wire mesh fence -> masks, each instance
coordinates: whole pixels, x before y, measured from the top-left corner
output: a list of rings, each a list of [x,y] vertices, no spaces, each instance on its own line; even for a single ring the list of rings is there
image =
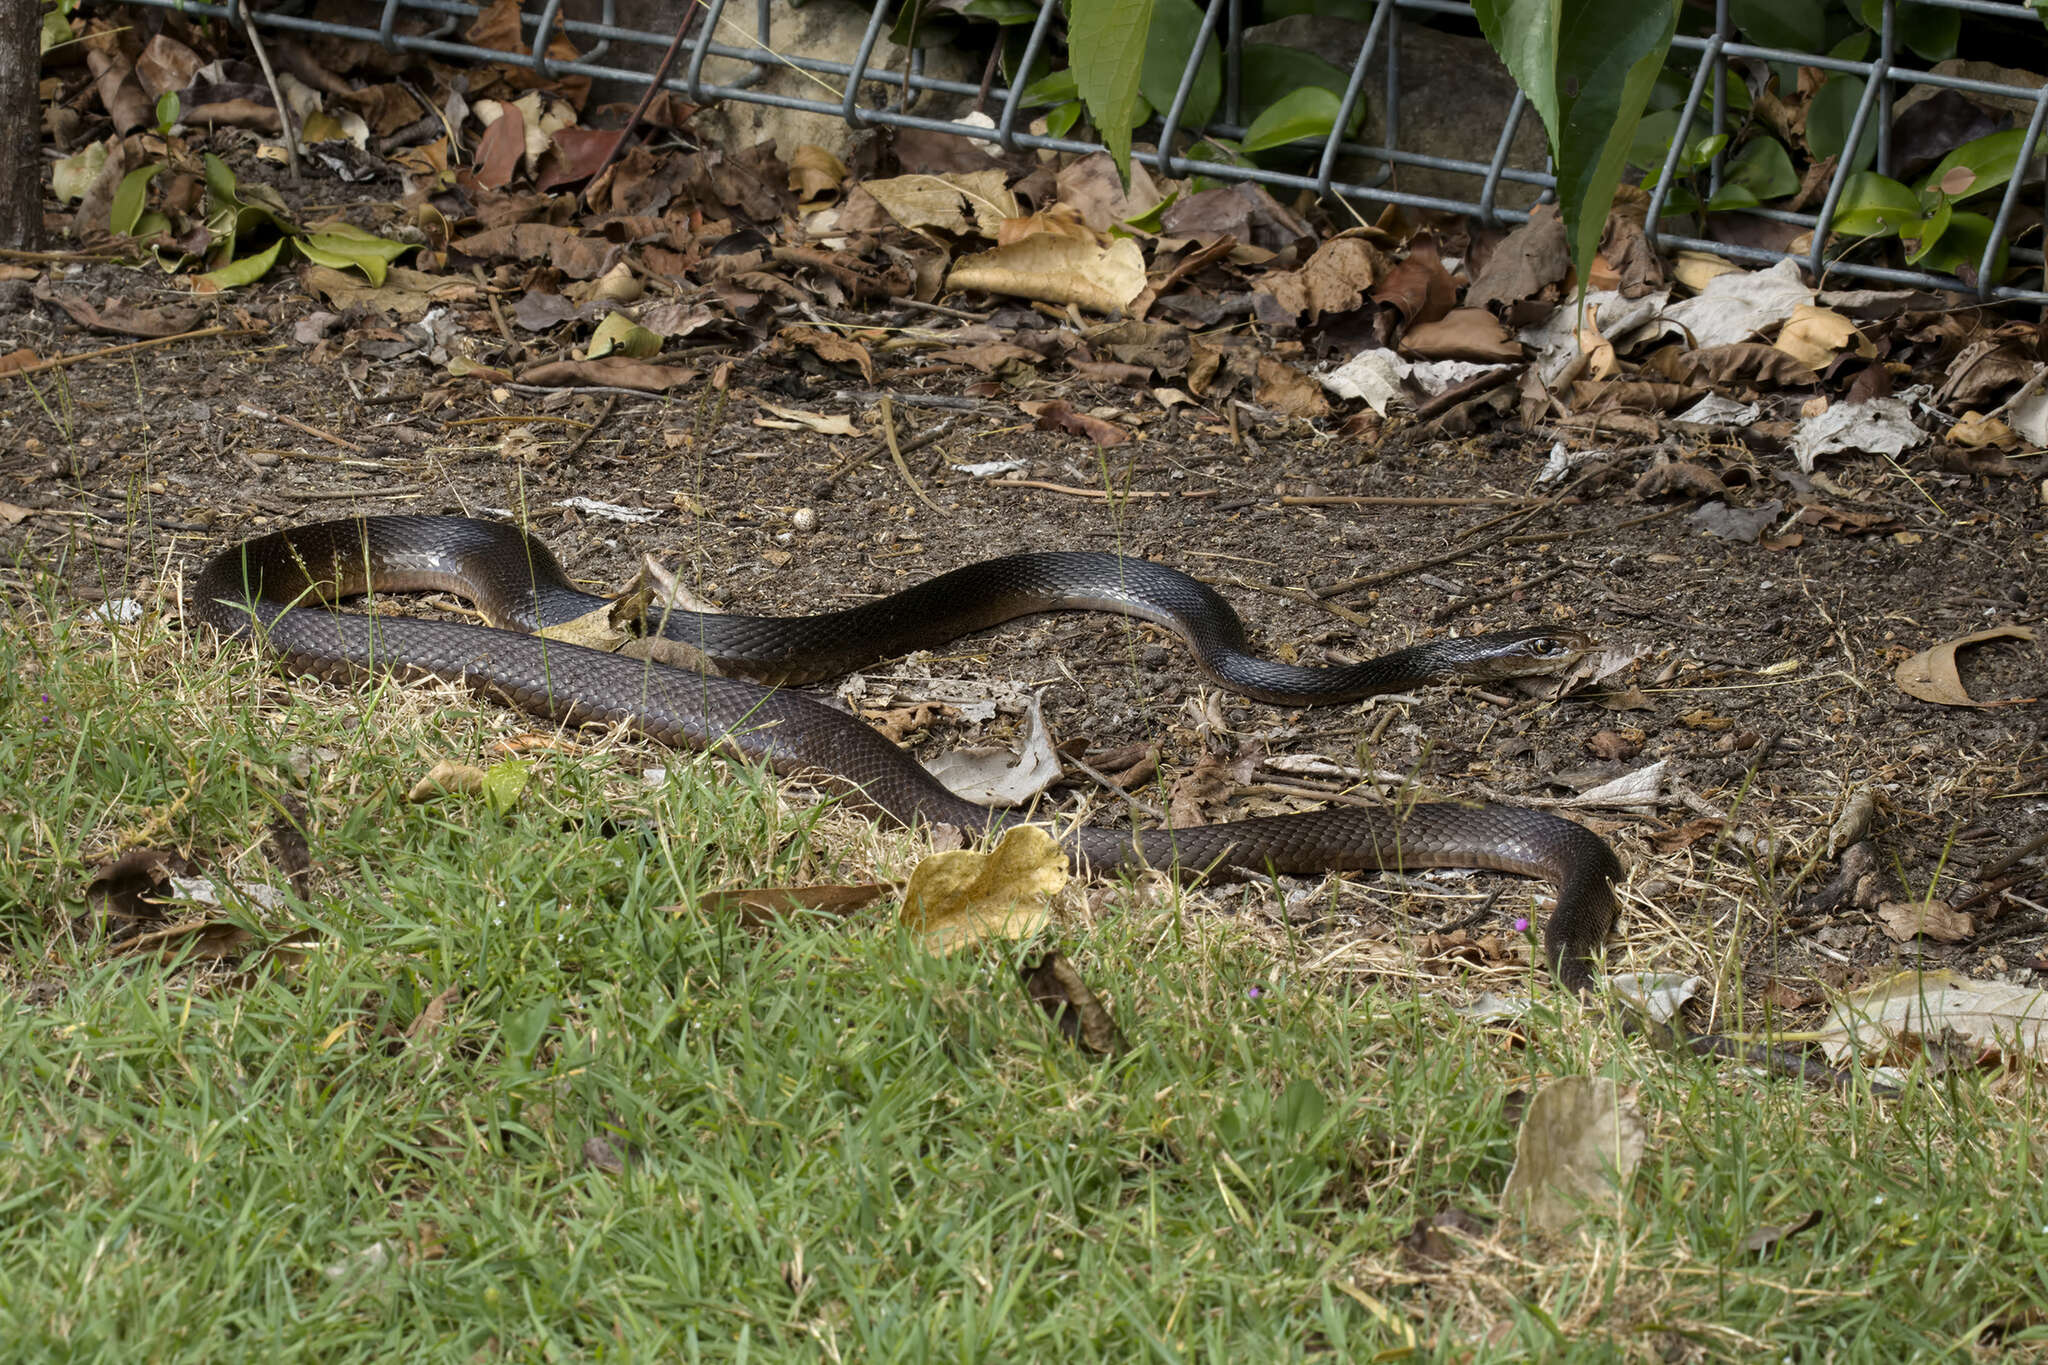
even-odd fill
[[[1950,273],[1875,262],[1860,241],[1825,232],[1859,168],[1894,174],[1893,109],[1904,93],[1920,86],[1978,96],[2027,113],[2016,165],[2031,169],[2048,119],[2048,87],[1916,69],[1900,43],[1902,0],[1881,0],[1872,51],[1856,57],[1744,41],[1727,0],[1716,0],[1713,30],[1675,38],[1665,71],[1687,83],[1662,166],[1645,168],[1652,243],[1667,248],[1694,248],[1758,266],[1793,257],[1828,281],[1955,290],[1986,298],[2046,301],[2040,247],[2012,242],[2024,195],[2041,187],[2038,176],[2016,172],[2005,185],[1982,253]],[[1534,114],[1518,93],[1502,115],[1493,153],[1485,160],[1434,155],[1403,127],[1401,110],[1419,98],[1459,99],[1459,92],[1404,89],[1402,26],[1438,16],[1473,21],[1467,0],[1377,0],[1351,58],[1337,114],[1319,149],[1282,167],[1189,156],[1201,138],[1241,139],[1247,130],[1242,65],[1248,17],[1244,0],[1206,0],[1199,33],[1169,105],[1143,130],[1138,160],[1172,180],[1194,175],[1382,205],[1469,214],[1493,224],[1525,221],[1529,209],[1503,201],[1503,186],[1517,187],[1521,200],[1549,198],[1555,183],[1546,165],[1514,165],[1517,132]],[[1043,149],[1081,154],[1103,150],[1100,140],[1051,135],[1034,118],[1023,81],[973,83],[930,73],[920,48],[898,66],[877,60],[897,5],[876,0],[851,61],[786,49],[772,30],[770,0],[755,0],[752,28],[728,16],[729,0],[698,0],[681,55],[665,85],[694,106],[727,101],[835,116],[855,128],[894,126],[993,142],[1006,150]],[[1756,206],[1735,210],[1793,230],[1794,246],[1784,249],[1698,235],[1698,219],[1660,216],[1701,179],[1707,203],[1729,182],[1732,149],[1722,145],[1701,168],[1686,165],[1686,150],[1730,129],[1729,75],[1754,62],[1814,69],[1861,83],[1854,114],[1815,211]],[[516,62],[549,79],[577,75],[646,85],[655,58],[676,35],[620,26],[614,0],[603,0],[594,20],[565,16],[562,0],[526,0],[521,15],[527,50],[510,54],[460,40],[481,8],[464,0],[361,0],[362,22],[337,21],[230,0],[130,0],[135,3],[276,29],[379,42],[392,50],[460,61]],[[1961,24],[2040,24],[2028,0],[1912,0],[1911,11],[1957,11]],[[1012,69],[1030,73],[1047,53],[1059,0],[1042,0]],[[1221,96],[1206,122],[1188,117],[1212,38],[1222,49]],[[817,96],[760,89],[762,77],[778,66],[809,73],[823,85]],[[1445,193],[1414,193],[1398,188],[1403,168],[1428,172]],[[1379,103],[1369,141],[1353,130],[1369,90]],[[727,80],[710,80],[705,66],[712,57],[742,64]],[[555,35],[566,36],[578,55],[570,61],[547,53]],[[952,116],[961,107],[984,112],[980,120]]]

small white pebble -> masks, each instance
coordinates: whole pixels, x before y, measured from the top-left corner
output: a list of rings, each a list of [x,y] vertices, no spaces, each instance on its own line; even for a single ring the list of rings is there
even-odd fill
[[[791,525],[799,533],[808,534],[816,530],[818,523],[818,515],[811,507],[798,507],[791,517]]]

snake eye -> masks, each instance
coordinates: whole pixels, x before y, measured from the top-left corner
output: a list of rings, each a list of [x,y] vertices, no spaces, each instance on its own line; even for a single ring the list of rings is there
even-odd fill
[[[1531,652],[1545,658],[1555,658],[1564,656],[1575,652],[1574,647],[1570,641],[1561,637],[1547,636],[1539,636],[1531,639],[1527,644]]]

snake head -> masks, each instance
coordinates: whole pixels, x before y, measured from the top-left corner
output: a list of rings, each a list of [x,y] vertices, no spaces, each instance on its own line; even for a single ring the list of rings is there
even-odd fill
[[[1538,628],[1476,635],[1460,642],[1470,651],[1466,677],[1505,678],[1559,673],[1585,655],[1596,644],[1591,637],[1577,630],[1558,628]]]

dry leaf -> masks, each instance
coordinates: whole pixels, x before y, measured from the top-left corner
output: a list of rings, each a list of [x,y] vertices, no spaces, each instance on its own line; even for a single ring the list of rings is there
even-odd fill
[[[920,936],[929,951],[944,955],[990,938],[1024,938],[1039,931],[1049,920],[1049,898],[1064,887],[1068,878],[1068,857],[1051,835],[1038,826],[1025,825],[1007,829],[994,849],[986,853],[963,850],[931,854],[915,867],[903,896],[901,923]]]
[[[1095,1056],[1118,1056],[1129,1050],[1127,1041],[1098,997],[1062,953],[1054,950],[1035,962],[1020,965],[1019,974],[1034,1002],[1039,1004],[1070,1043]]]
[[[1969,697],[1961,682],[1955,656],[1959,648],[1991,640],[2009,638],[2030,642],[2036,637],[2031,627],[2005,625],[1990,628],[1939,644],[1901,663],[1895,673],[1896,682],[1903,691],[1919,699],[1937,704],[1980,708],[2031,702],[2036,698],[2018,698],[1982,703]]]
[[[981,805],[1011,807],[1025,804],[1060,779],[1065,771],[1045,726],[1040,698],[1034,694],[1027,703],[1026,731],[1017,748],[1006,745],[954,749],[940,755],[924,766],[954,794]]]
[[[1460,308],[1449,311],[1441,320],[1411,327],[1403,336],[1400,349],[1405,353],[1428,359],[1464,360],[1482,364],[1518,362],[1525,358],[1524,349],[1500,319],[1485,309]]]
[[[444,794],[478,794],[482,792],[486,775],[484,769],[450,760],[443,760],[436,763],[429,773],[420,779],[407,794],[406,800],[415,803],[429,800]]]
[[[1839,1063],[1854,1054],[1885,1053],[1900,1040],[1935,1041],[1950,1033],[1976,1044],[1981,1061],[2048,1057],[2048,994],[2039,989],[1965,978],[1944,970],[1929,973],[1903,972],[1875,984],[1837,1006],[1819,1040],[1829,1058]]]
[[[1319,382],[1284,362],[1269,355],[1258,358],[1258,384],[1254,400],[1262,406],[1290,416],[1308,419],[1322,418],[1329,414],[1330,406]]]
[[[1867,358],[1875,355],[1875,347],[1857,328],[1851,320],[1834,310],[1813,305],[1797,307],[1781,329],[1773,346],[1809,371],[1821,371],[1843,350],[1850,349]]]
[[[2001,419],[1971,410],[1964,414],[1948,432],[1946,438],[1950,444],[1972,449],[1990,447],[2009,450],[2018,448],[2022,443],[2018,434]]]
[[[1682,382],[1698,384],[1736,384],[1771,387],[1808,386],[1819,382],[1819,375],[1782,349],[1751,342],[1737,342],[1701,348],[1675,355],[1671,360],[1672,377]]]
[[[794,149],[789,159],[788,187],[803,205],[816,205],[835,197],[839,186],[848,174],[846,166],[832,152],[814,144],[801,144]]]
[[[1546,1084],[1533,1098],[1516,1139],[1516,1159],[1502,1193],[1503,1206],[1515,1211],[1529,1226],[1555,1232],[1563,1231],[1587,1211],[1616,1206],[1646,1146],[1647,1127],[1631,1097],[1624,1095],[1611,1078],[1566,1076]]]
[[[759,418],[755,419],[754,425],[767,428],[788,430],[807,429],[821,434],[845,436],[857,436],[861,434],[850,416],[843,414],[821,414],[783,407],[757,398],[758,406],[784,420],[778,422]]]
[[[1006,187],[1007,172],[999,168],[964,173],[907,175],[886,179],[862,181],[861,187],[900,225],[909,229],[932,228],[996,239],[1003,220],[1019,216],[1020,208],[1016,197]]]
[[[833,364],[850,364],[859,370],[866,381],[872,383],[874,379],[874,362],[866,347],[852,338],[818,328],[803,326],[784,327],[774,340],[774,351],[786,354],[792,347],[801,346],[809,350],[821,360]]]
[[[961,258],[947,275],[947,290],[977,289],[996,294],[1078,306],[1104,315],[1128,308],[1147,285],[1143,255],[1135,241],[1122,237],[1105,246],[1061,236],[1037,234],[1008,246]]]
[[[652,392],[663,392],[691,384],[701,378],[702,371],[692,368],[659,364],[616,355],[579,361],[560,361],[538,364],[519,373],[520,382],[549,386],[610,386]]]
[[[1943,901],[1893,901],[1880,904],[1877,915],[1887,934],[1896,941],[1907,942],[1919,935],[1944,944],[1958,942],[1974,936],[1975,928],[1972,916],[1958,912]]]
[[[1101,446],[1119,445],[1132,439],[1128,431],[1106,420],[1075,411],[1065,400],[1021,401],[1018,406],[1035,420],[1038,427],[1045,430],[1063,430],[1076,435],[1084,436]]]

